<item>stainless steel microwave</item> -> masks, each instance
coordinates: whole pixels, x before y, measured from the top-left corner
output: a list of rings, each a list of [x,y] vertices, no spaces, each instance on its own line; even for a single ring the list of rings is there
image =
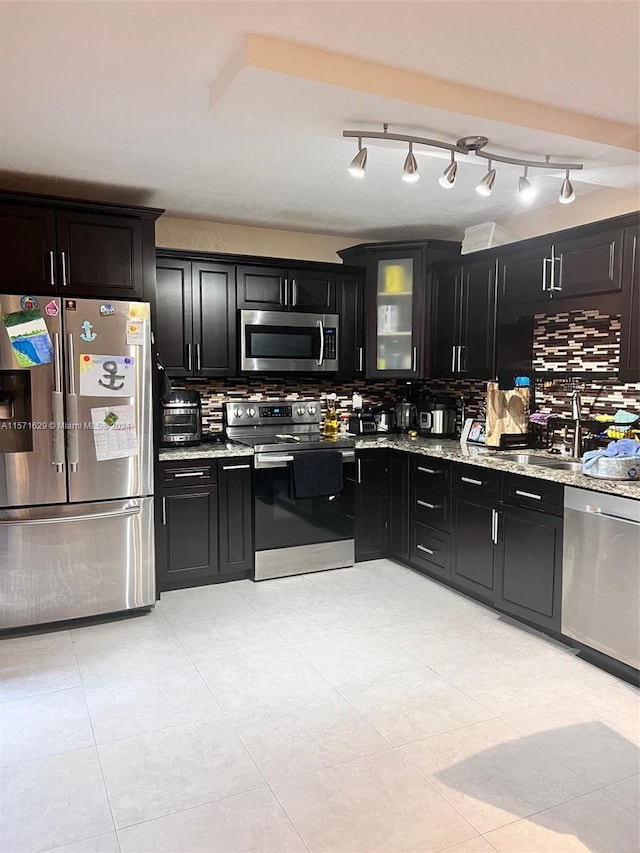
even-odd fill
[[[329,372],[338,370],[339,358],[338,344],[339,326],[339,315],[267,311],[242,310],[240,323],[241,371],[298,372]]]

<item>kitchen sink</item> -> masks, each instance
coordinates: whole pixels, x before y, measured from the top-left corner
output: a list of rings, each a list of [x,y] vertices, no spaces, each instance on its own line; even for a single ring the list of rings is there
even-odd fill
[[[568,460],[560,458],[552,458],[531,454],[525,453],[509,454],[511,453],[502,455],[508,456],[509,460],[521,464],[545,467],[556,470],[560,470],[582,472],[582,462],[575,460]]]

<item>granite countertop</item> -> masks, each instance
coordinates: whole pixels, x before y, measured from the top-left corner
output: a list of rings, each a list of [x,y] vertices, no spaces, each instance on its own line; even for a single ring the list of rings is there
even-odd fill
[[[492,451],[482,446],[470,445],[463,445],[457,440],[417,438],[412,439],[404,435],[391,435],[362,438],[356,438],[356,449],[389,448],[486,467],[511,473],[554,482],[569,486],[640,500],[640,481],[602,480],[576,472],[518,463],[505,451]],[[546,456],[545,452],[540,450],[523,449],[512,453],[525,453]]]
[[[412,439],[405,435],[390,435],[370,437],[355,437],[356,449],[393,449],[471,464],[594,491],[640,500],[640,481],[626,481],[600,480],[580,473],[517,463],[507,452],[499,451],[493,452],[481,446],[462,445],[457,440],[417,438]],[[214,444],[204,443],[198,446],[175,449],[160,449],[159,461],[185,460],[205,458],[252,457],[254,453],[252,448],[228,442],[224,444]],[[544,452],[524,449],[518,452],[545,456]]]

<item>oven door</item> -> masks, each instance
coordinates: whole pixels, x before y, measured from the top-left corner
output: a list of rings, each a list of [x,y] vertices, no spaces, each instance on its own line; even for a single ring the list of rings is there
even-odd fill
[[[298,314],[291,312],[274,312],[241,310],[241,370],[246,371],[276,371],[317,372],[334,371],[338,370],[338,359],[337,342],[339,330],[339,319],[337,315]]]
[[[254,459],[254,519],[256,580],[353,565],[354,559],[354,500],[353,489],[355,452],[343,450],[343,490],[335,495],[299,499],[294,495],[291,465],[293,454],[257,454]]]

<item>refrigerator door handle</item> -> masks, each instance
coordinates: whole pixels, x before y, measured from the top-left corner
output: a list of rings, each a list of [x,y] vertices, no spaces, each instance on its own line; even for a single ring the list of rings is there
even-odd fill
[[[82,522],[92,520],[111,518],[119,518],[137,515],[141,513],[141,506],[135,506],[114,512],[94,513],[72,516],[56,516],[14,520],[4,519],[0,520],[0,527],[12,526],[13,527],[29,525],[58,524],[70,522]]]
[[[52,462],[56,467],[56,473],[63,473],[65,460],[64,437],[64,400],[62,384],[62,360],[60,340],[60,335],[56,331],[53,335],[54,359],[54,389],[52,393]]]
[[[68,419],[67,440],[68,458],[71,472],[78,471],[79,453],[78,414],[78,397],[76,391],[74,340],[72,334],[68,334],[67,338],[68,344],[67,352],[68,360],[68,380],[67,411]]]

